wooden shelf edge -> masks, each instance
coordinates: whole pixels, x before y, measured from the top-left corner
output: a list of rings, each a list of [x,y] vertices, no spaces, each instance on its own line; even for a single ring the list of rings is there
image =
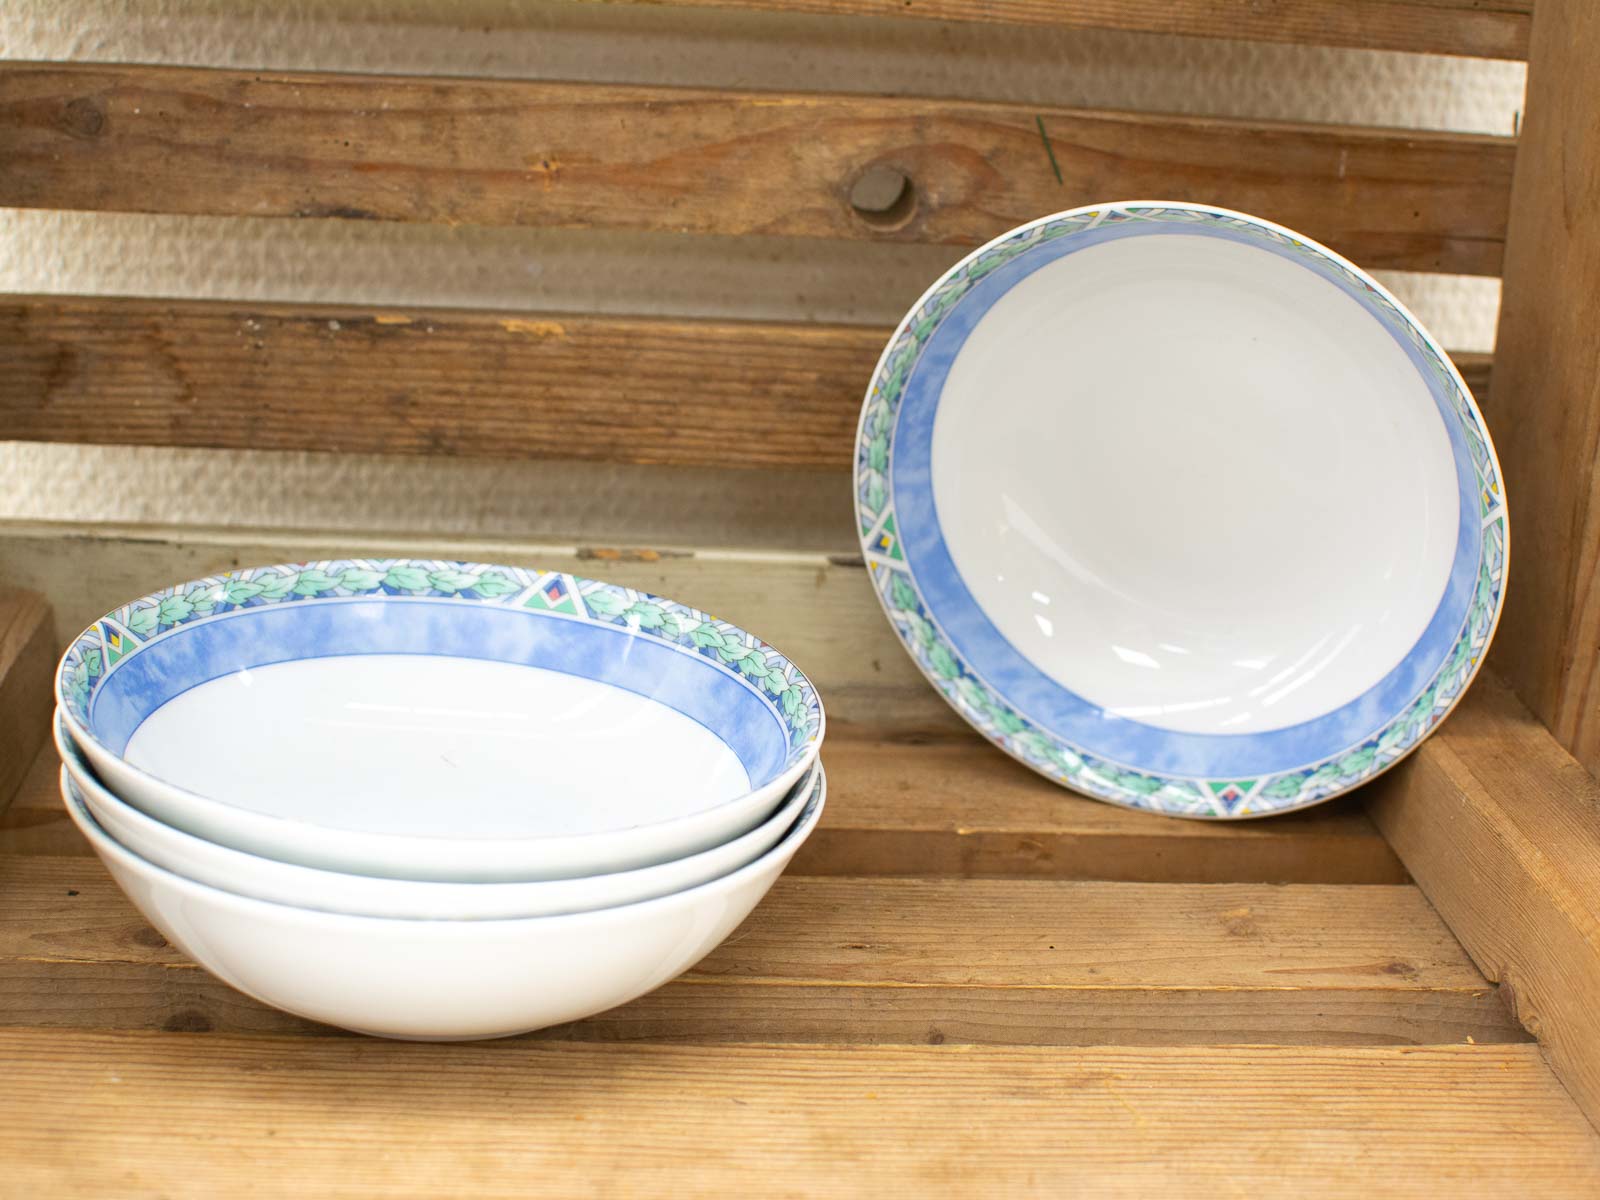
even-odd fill
[[[50,681],[58,654],[52,611],[44,597],[35,592],[0,587],[0,814],[5,811],[28,773],[48,733]]]
[[[1073,1190],[1092,1196],[1202,1195],[1435,1197],[1473,1192],[1592,1199],[1600,1145],[1530,1045],[1405,1048],[1179,1048],[652,1046],[543,1042],[432,1046],[333,1038],[228,1037],[56,1030],[0,1030],[0,1058],[9,1068],[0,1108],[0,1148],[13,1194],[26,1196],[213,1195],[237,1192],[242,1161],[284,1194],[514,1196],[532,1179],[559,1195],[762,1194],[875,1195],[910,1186],[916,1194],[990,1196]]]
[[[1501,985],[1519,1020],[1540,1040],[1556,1072],[1593,1124],[1600,1126],[1600,990],[1600,782],[1564,750],[1500,679],[1487,671],[1439,733],[1369,790],[1368,810],[1414,878],[1485,975]]]
[[[1361,808],[1341,803],[1276,821],[1232,824],[1162,820],[1074,796],[1032,776],[971,735],[927,748],[916,776],[925,786],[904,788],[906,759],[878,753],[879,743],[839,730],[823,753],[830,770],[830,805],[821,827],[795,859],[790,874],[833,877],[958,878],[1181,884],[1273,884],[1396,885],[1409,882],[1404,868]],[[61,807],[57,779],[60,761],[48,739],[39,749],[8,810],[0,813],[0,856],[87,856],[92,852]],[[35,697],[41,711],[48,711],[48,695]]]
[[[793,0],[647,0],[650,4],[834,16],[907,17],[933,21],[1102,30],[1261,42],[1520,60],[1527,58],[1531,0],[1504,0],[1484,8],[1444,7],[1422,0],[1285,0],[1255,5],[1221,5],[1203,0],[1001,0]]]
[[[1197,885],[1018,880],[831,878],[785,875],[736,934],[677,980],[616,1010],[569,1026],[541,1031],[538,1038],[629,1041],[1040,1044],[1481,1044],[1529,1040],[1415,886]],[[146,923],[93,858],[0,855],[0,1027],[142,1028],[175,1032],[331,1033],[248,1000],[190,964]]]

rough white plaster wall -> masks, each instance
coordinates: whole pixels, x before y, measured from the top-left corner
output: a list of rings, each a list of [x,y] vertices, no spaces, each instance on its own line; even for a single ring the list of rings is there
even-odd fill
[[[1520,64],[1131,35],[517,0],[318,0],[276,4],[205,0],[5,0],[0,5],[0,57],[593,80],[964,96],[1028,102],[1509,133],[1522,98]],[[329,221],[161,218],[0,210],[0,290],[160,295],[786,317],[890,323],[959,252],[950,248],[842,245],[795,239],[733,239],[424,227]],[[836,476],[793,472],[750,476],[561,466],[39,446],[0,442],[0,516],[87,521],[183,521],[637,540],[667,537],[816,546],[848,543],[848,490]],[[1384,277],[1449,346],[1479,350],[1491,346],[1499,285],[1486,280],[1390,273]]]

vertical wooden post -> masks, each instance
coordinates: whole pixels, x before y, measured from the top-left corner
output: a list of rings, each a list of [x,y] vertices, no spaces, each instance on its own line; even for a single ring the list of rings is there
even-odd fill
[[[48,735],[52,672],[58,651],[51,611],[43,597],[31,592],[0,586],[0,814],[5,810]]]
[[[1527,102],[1515,172],[1498,342],[1493,374],[1492,430],[1502,460],[1513,533],[1508,597],[1494,661],[1530,707],[1577,758],[1600,775],[1600,371],[1600,4],[1593,0],[1538,0],[1531,37]]]

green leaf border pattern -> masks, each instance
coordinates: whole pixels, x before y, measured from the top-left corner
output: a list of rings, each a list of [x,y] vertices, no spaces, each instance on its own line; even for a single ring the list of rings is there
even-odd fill
[[[1319,248],[1278,229],[1235,214],[1155,205],[1130,205],[1076,211],[1017,230],[957,267],[929,293],[896,334],[875,372],[863,413],[855,463],[858,532],[874,586],[902,642],[933,685],[980,732],[1009,753],[1060,783],[1113,803],[1180,816],[1233,817],[1265,815],[1305,807],[1375,776],[1409,752],[1442,720],[1474,676],[1497,618],[1504,589],[1506,522],[1502,485],[1479,413],[1449,363],[1400,309],[1365,277]],[[1162,776],[1100,759],[1034,725],[996,696],[951,646],[928,611],[905,563],[878,551],[876,535],[894,527],[890,477],[895,423],[903,390],[929,338],[966,292],[985,275],[1038,245],[1100,225],[1131,221],[1222,225],[1275,245],[1362,290],[1391,326],[1418,350],[1432,379],[1445,385],[1474,463],[1480,489],[1482,526],[1478,583],[1463,626],[1443,667],[1405,710],[1359,744],[1316,764],[1253,780],[1215,780]]]
[[[502,606],[527,612],[530,619],[574,620],[616,626],[686,648],[755,689],[788,731],[792,760],[819,737],[822,721],[820,699],[813,685],[785,656],[738,627],[696,609],[637,590],[559,572],[442,560],[390,559],[342,559],[243,569],[210,576],[152,593],[110,612],[79,635],[65,654],[60,669],[60,692],[81,721],[87,722],[91,697],[117,662],[190,623],[268,605],[392,595]],[[557,595],[568,607],[560,612],[542,596]]]
[[[656,635],[694,649],[738,674],[769,697],[783,714],[791,735],[791,746],[805,745],[815,737],[821,720],[815,691],[789,660],[747,632],[734,625],[652,595],[618,586],[586,580],[577,582],[584,605],[595,619],[625,626],[635,631]]]

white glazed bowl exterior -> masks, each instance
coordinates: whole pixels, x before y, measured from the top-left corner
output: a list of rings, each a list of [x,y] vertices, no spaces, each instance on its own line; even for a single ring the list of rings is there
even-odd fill
[[[699,887],[637,904],[584,913],[501,921],[410,921],[327,913],[243,897],[169,873],[134,854],[106,834],[63,783],[69,813],[127,896],[168,940],[231,986],[267,1004],[310,1019],[377,1036],[417,1040],[467,1040],[506,1036],[580,1019],[634,999],[681,974],[727,937],[754,908],[818,823],[825,799],[825,775],[819,768],[815,793],[801,820],[773,850],[741,869]]]
[[[333,872],[268,859],[209,842],[158,821],[119,799],[92,775],[58,715],[55,731],[56,744],[76,793],[106,834],[154,865],[203,884],[266,901],[345,914],[419,920],[486,920],[558,915],[632,904],[692,888],[741,868],[771,850],[798,818],[810,795],[815,767],[771,817],[748,833],[702,853],[629,872],[575,878],[514,883],[454,883],[402,880]]]
[[[375,834],[320,827],[231,807],[222,801],[196,795],[142,773],[93,743],[68,713],[66,719],[71,736],[104,784],[123,800],[157,820],[211,842],[265,858],[331,871],[401,880],[473,883],[548,881],[631,871],[699,854],[737,838],[768,819],[797,781],[816,762],[815,751],[769,786],[700,814],[612,833],[565,837],[488,839]]]

